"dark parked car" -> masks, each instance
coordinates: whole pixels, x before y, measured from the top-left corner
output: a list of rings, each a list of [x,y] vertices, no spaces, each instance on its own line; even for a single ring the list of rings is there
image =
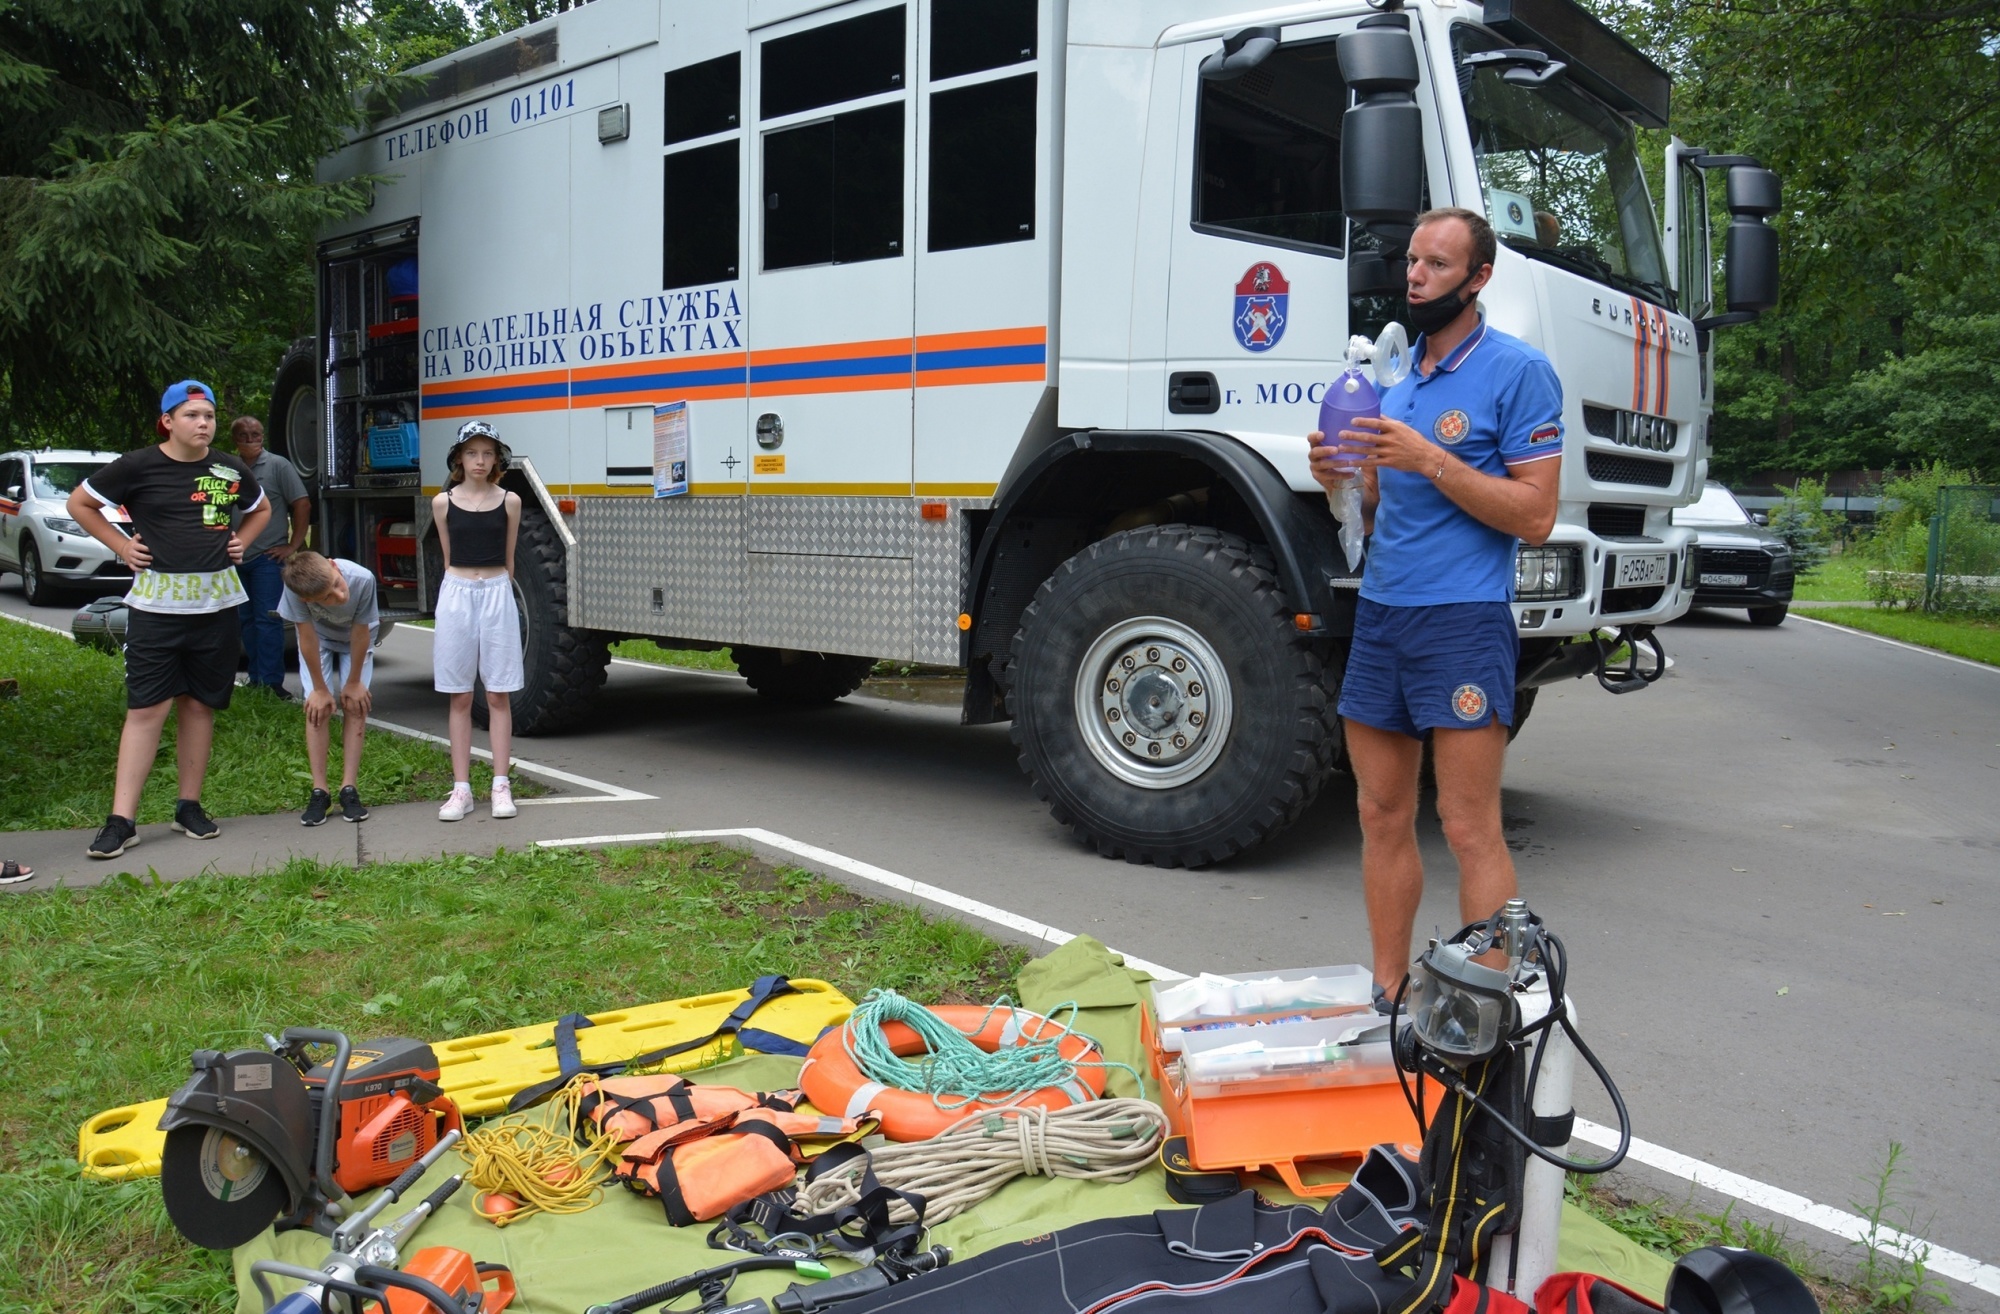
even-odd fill
[[[1724,485],[1709,482],[1697,503],[1673,512],[1673,524],[1697,530],[1695,607],[1747,608],[1752,624],[1775,627],[1785,619],[1794,593],[1794,571],[1790,549],[1777,534],[1755,522]]]

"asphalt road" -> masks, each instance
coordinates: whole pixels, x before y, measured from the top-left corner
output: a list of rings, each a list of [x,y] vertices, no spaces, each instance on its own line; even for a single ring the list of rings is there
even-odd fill
[[[1776,630],[1754,629],[1735,613],[1697,613],[1664,634],[1675,669],[1651,691],[1616,699],[1582,683],[1546,690],[1509,763],[1504,808],[1525,894],[1569,945],[1583,1031],[1624,1090],[1640,1137],[1835,1207],[1869,1199],[1892,1142],[1903,1146],[1890,1221],[1988,1263],[2000,1261],[2000,1021],[1993,934],[2000,925],[2000,674],[1793,620]],[[1097,859],[1056,826],[1019,776],[1005,727],[960,728],[955,709],[859,697],[808,715],[771,709],[733,678],[619,666],[595,721],[577,733],[520,744],[529,759],[660,796],[616,807],[618,832],[757,825],[1105,942],[1190,973],[1366,961],[1353,796],[1337,779],[1300,825],[1247,858],[1207,872],[1163,871]],[[383,646],[376,674],[377,716],[442,733],[444,701],[429,689],[428,635],[402,629]],[[1452,864],[1430,816],[1423,841],[1434,879],[1418,925],[1455,929]],[[599,832],[565,830],[580,809],[534,809],[537,837]],[[1638,1167],[1632,1181],[1684,1197],[1686,1185]],[[11,575],[0,586],[0,610],[29,613]],[[1608,1123],[1607,1101],[1580,1089],[1579,1111]],[[1960,1307],[1996,1308],[2000,1302],[1954,1285]],[[66,626],[68,608],[36,608],[35,619]],[[1826,1245],[1825,1236],[1794,1223],[1793,1236]]]

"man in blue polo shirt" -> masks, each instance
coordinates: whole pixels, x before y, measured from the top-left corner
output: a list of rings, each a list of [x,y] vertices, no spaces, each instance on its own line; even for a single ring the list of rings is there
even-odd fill
[[[1407,256],[1409,320],[1418,331],[1415,371],[1383,396],[1381,420],[1363,419],[1336,439],[1350,462],[1359,453],[1364,512],[1371,537],[1339,707],[1355,774],[1378,1003],[1397,988],[1410,962],[1411,934],[1424,882],[1415,829],[1423,736],[1431,736],[1441,826],[1460,868],[1460,913],[1465,923],[1491,915],[1516,891],[1515,871],[1501,831],[1500,785],[1513,701],[1518,639],[1511,608],[1517,544],[1544,542],[1555,524],[1562,431],[1561,384],[1542,352],[1485,324],[1475,299],[1492,275],[1496,238],[1484,216],[1446,207],[1420,215]],[[1314,433],[1311,462],[1315,478],[1331,491],[1355,476],[1325,435]]]

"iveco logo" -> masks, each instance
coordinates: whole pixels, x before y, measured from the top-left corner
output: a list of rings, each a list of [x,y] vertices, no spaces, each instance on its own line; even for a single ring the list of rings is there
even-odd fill
[[[1612,436],[1614,441],[1623,445],[1659,452],[1671,451],[1677,443],[1677,425],[1665,417],[1618,411],[1616,431]]]

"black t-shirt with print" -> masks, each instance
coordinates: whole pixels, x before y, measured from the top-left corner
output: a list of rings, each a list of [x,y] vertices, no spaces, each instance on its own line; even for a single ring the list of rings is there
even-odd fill
[[[229,568],[228,542],[233,514],[253,511],[265,495],[245,463],[233,454],[212,450],[200,461],[184,462],[169,457],[161,444],[126,453],[89,477],[84,486],[103,503],[124,506],[150,555],[152,571],[171,574],[220,571]]]

